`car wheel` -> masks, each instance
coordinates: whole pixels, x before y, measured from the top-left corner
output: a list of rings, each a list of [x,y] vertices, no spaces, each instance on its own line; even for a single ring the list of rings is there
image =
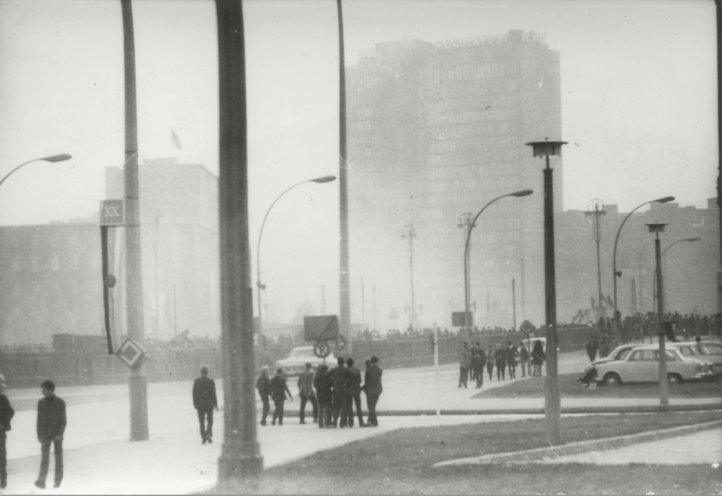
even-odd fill
[[[615,373],[609,373],[604,376],[604,384],[607,386],[617,386],[621,384],[621,380],[619,376]]]
[[[676,374],[668,374],[668,380],[669,384],[677,385],[681,383],[682,379],[680,375]]]

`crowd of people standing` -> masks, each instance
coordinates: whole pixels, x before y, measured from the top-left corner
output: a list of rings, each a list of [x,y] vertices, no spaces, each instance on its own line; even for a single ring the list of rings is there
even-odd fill
[[[376,406],[383,390],[382,385],[383,370],[379,365],[378,357],[373,356],[365,361],[365,371],[363,375],[363,385],[361,371],[357,368],[352,357],[338,358],[336,366],[332,368],[322,363],[315,371],[310,363],[305,364],[305,369],[298,377],[297,383],[300,400],[299,419],[301,424],[306,424],[306,404],[311,404],[313,420],[320,428],[354,427],[354,415],[358,418],[359,427],[378,426]],[[270,399],[274,404],[271,425],[283,425],[285,399],[293,400],[282,368],[277,369],[273,377],[269,379],[269,368],[264,366],[256,382],[256,387],[263,405],[260,424],[265,426],[270,412]],[[368,412],[366,422],[363,418],[361,392],[365,393]]]
[[[490,345],[485,351],[478,340],[470,347],[468,341],[463,342],[459,358],[459,367],[460,371],[458,387],[468,388],[469,380],[476,383],[476,388],[482,388],[484,380],[484,369],[490,382],[493,378],[495,368],[497,381],[516,378],[517,367],[520,367],[521,377],[541,375],[541,369],[545,356],[543,344],[540,340],[536,340],[530,352],[523,341],[518,344],[514,344],[509,340],[506,345],[497,342],[493,349]]]

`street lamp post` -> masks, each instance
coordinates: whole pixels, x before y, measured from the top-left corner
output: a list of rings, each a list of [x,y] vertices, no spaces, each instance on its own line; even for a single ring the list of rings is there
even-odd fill
[[[661,265],[660,239],[659,234],[664,231],[665,223],[650,223],[646,225],[651,233],[655,233],[655,273],[657,277],[657,292],[658,296],[657,303],[657,310],[659,350],[659,363],[660,399],[660,404],[662,408],[666,408],[669,402],[669,389],[667,373],[664,328],[664,307],[663,284]]]
[[[549,155],[561,157],[562,146],[567,142],[546,140],[526,143],[533,148],[533,157],[544,156],[546,160],[546,166],[543,171],[544,179],[544,240],[545,262],[545,293],[546,327],[546,353],[547,367],[545,403],[545,413],[547,424],[548,441],[553,445],[561,444],[561,427],[560,423],[561,405],[558,380],[557,357],[556,310],[555,275],[554,242],[553,180],[553,170],[549,165]]]
[[[585,211],[585,216],[594,216],[593,223],[593,237],[596,244],[597,270],[597,276],[598,306],[600,310],[600,316],[605,317],[606,312],[603,305],[603,297],[601,279],[600,243],[601,239],[599,217],[606,214],[603,204],[600,199],[594,199],[590,201],[593,205],[593,209]]]
[[[623,226],[635,211],[644,206],[653,203],[666,203],[674,200],[675,196],[667,196],[642,203],[633,209],[625,216],[616,233],[613,251],[613,299],[614,309],[613,322],[615,330],[617,333],[620,326],[620,315],[618,311],[617,288],[617,278],[622,276],[622,272],[617,270],[616,259],[617,249],[618,243]]]
[[[663,249],[661,253],[660,259],[662,260],[667,251],[676,245],[683,242],[695,242],[700,240],[700,237],[693,237],[687,238],[680,239],[672,243]],[[656,270],[654,275],[653,290],[653,294],[655,298],[658,297],[658,293],[656,292],[657,278]]]
[[[258,310],[258,332],[262,334],[262,290],[264,290],[266,286],[261,282],[261,266],[260,262],[261,244],[262,236],[266,221],[273,207],[287,192],[300,185],[307,183],[325,183],[334,181],[336,177],[332,175],[328,175],[307,180],[301,181],[290,186],[278,195],[268,208],[264,216],[259,233],[257,244],[256,256],[257,280],[258,296],[257,300]]]
[[[471,340],[470,303],[470,279],[469,275],[470,265],[470,243],[471,233],[478,219],[485,209],[495,202],[503,198],[512,196],[517,197],[524,197],[532,194],[533,190],[529,189],[526,189],[498,196],[487,203],[480,209],[471,221],[466,223],[467,230],[465,242],[464,259],[465,309],[464,321],[466,330],[467,340]]]
[[[11,175],[18,170],[23,167],[31,163],[39,161],[43,161],[51,163],[54,163],[68,160],[72,158],[71,154],[64,153],[38,158],[33,159],[22,163],[7,173],[0,181],[0,185]]]

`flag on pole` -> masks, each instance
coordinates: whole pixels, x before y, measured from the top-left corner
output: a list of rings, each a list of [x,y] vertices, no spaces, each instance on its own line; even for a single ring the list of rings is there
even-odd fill
[[[172,128],[171,131],[171,139],[173,143],[179,150],[182,148],[180,140],[178,136],[174,130]]]

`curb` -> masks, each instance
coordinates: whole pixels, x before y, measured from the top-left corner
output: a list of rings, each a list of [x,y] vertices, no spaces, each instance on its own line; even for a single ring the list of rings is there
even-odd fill
[[[722,410],[722,402],[712,403],[669,405],[637,405],[623,406],[619,405],[601,406],[571,407],[562,408],[561,414],[597,414],[620,413],[651,413],[674,412],[707,411]],[[521,414],[540,415],[546,414],[544,408],[500,408],[479,410],[467,409],[450,409],[440,410],[440,415],[517,415]],[[430,409],[423,410],[377,410],[377,416],[413,416],[417,415],[436,416],[436,410]],[[366,411],[361,412],[366,415]]]
[[[431,467],[436,468],[447,466],[527,463],[551,457],[558,457],[596,451],[619,448],[630,445],[696,433],[702,431],[722,427],[722,420],[718,420],[699,424],[691,425],[629,435],[586,441],[575,442],[562,445],[539,448],[522,451],[492,454],[452,460],[436,463]]]

